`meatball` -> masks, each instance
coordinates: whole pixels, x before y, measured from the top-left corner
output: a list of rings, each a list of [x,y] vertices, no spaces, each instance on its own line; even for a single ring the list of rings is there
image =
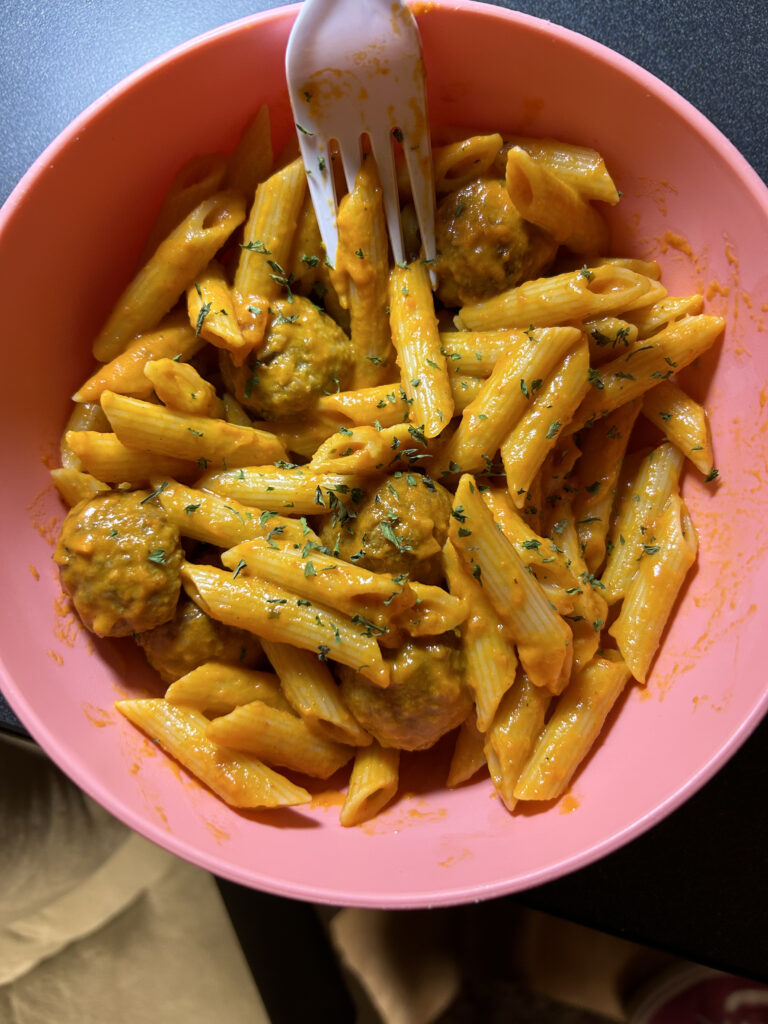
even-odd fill
[[[81,502],[72,508],[65,519],[53,558],[59,566],[61,582],[85,626],[98,636],[123,636],[149,630],[173,618],[180,591],[180,569],[183,557],[178,529],[168,522],[164,512],[147,491],[125,492],[112,491]]]
[[[436,267],[439,279],[438,295],[445,305],[454,306],[481,301],[542,273],[553,258],[557,247],[553,239],[540,229],[522,219],[512,202],[503,181],[492,179],[479,179],[447,195],[439,204],[436,217],[436,240],[440,257]]]
[[[464,681],[461,653],[449,637],[442,637],[410,642],[401,648],[391,665],[391,684],[386,688],[376,687],[350,668],[340,667],[342,696],[357,720],[382,746],[408,750],[422,750],[431,746],[442,736],[462,723],[472,707],[472,696]]]
[[[395,574],[407,573],[411,580],[437,585],[443,578],[441,551],[447,539],[453,498],[447,490],[427,477],[417,473],[398,474],[385,479],[359,506],[356,515],[341,522],[337,516],[327,518],[321,528],[321,539],[326,546],[343,558],[371,571]]]
[[[182,597],[178,605],[173,620],[136,636],[151,666],[157,671],[164,682],[170,683],[210,660],[249,667],[260,665],[264,661],[261,645],[256,637],[246,631],[223,624],[211,618],[191,600]]]
[[[308,410],[322,394],[339,390],[352,365],[353,351],[349,339],[335,322],[306,298],[296,295],[292,300],[282,299],[272,301],[270,307],[272,314],[263,345],[240,366],[236,366],[224,350],[220,355],[220,366],[227,389],[248,409],[265,419],[278,419]]]

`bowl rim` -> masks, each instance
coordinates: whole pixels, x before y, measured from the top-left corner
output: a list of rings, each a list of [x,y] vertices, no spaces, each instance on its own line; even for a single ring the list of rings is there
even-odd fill
[[[709,759],[681,786],[643,816],[575,854],[567,854],[541,868],[510,880],[442,888],[419,896],[406,892],[387,893],[384,898],[376,891],[359,891],[351,898],[329,887],[310,883],[287,883],[252,868],[247,870],[223,862],[122,803],[99,776],[71,763],[65,742],[40,719],[9,671],[0,651],[0,673],[3,694],[33,738],[57,765],[67,764],[66,774],[87,794],[137,832],[179,856],[216,874],[241,884],[291,898],[326,904],[378,908],[408,908],[457,905],[519,892],[569,874],[609,854],[650,829],[698,792],[744,743],[768,712],[768,689]],[[629,58],[580,33],[540,18],[474,0],[415,0],[416,13],[428,17],[431,9],[474,13],[487,19],[518,23],[553,36],[649,90],[711,145],[717,146],[739,182],[763,210],[768,222],[768,186],[721,130],[679,93]],[[0,209],[0,245],[5,227],[27,200],[39,176],[47,174],[58,156],[91,121],[102,116],[114,101],[186,55],[224,37],[240,33],[255,25],[294,19],[301,5],[294,3],[236,19],[186,40],[140,66],[87,106],[49,144],[21,178]]]

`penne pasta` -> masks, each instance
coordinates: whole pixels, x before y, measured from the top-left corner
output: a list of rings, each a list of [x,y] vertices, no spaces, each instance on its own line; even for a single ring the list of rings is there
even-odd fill
[[[517,806],[516,786],[521,773],[544,725],[545,717],[552,698],[549,692],[533,684],[523,672],[519,672],[514,684],[505,695],[490,727],[485,735],[484,751],[490,774],[497,792],[510,812]]]
[[[678,449],[705,477],[711,479],[715,469],[712,439],[708,416],[705,409],[671,381],[663,381],[645,393],[642,402],[642,414],[657,426]]]
[[[438,436],[453,416],[454,406],[445,358],[441,351],[441,345],[428,273],[424,265],[417,261],[405,267],[395,267],[391,270],[389,285],[390,326],[401,374],[401,385],[409,400],[411,422],[422,427],[425,437],[432,438]]]
[[[573,658],[572,635],[570,628],[552,606],[539,582],[526,571],[513,546],[496,526],[492,515],[470,475],[463,475],[457,488],[450,530],[450,539],[475,578],[481,583],[496,612],[504,623],[516,647],[521,664],[533,683],[559,693],[568,683]]]
[[[396,749],[384,748],[375,742],[368,746],[359,748],[356,752],[347,792],[340,815],[341,826],[348,827],[362,823],[377,815],[394,797],[398,789],[400,751]]]
[[[580,335],[580,340],[566,353],[559,366],[542,384],[522,417],[501,442],[500,450],[509,492],[517,507],[522,508],[533,481],[560,434],[570,422],[589,387],[589,350],[585,339]],[[535,382],[530,382],[531,391]]]
[[[371,738],[355,719],[342,700],[338,686],[327,665],[311,653],[285,644],[263,641],[264,651],[277,674],[284,694],[291,708],[298,714],[313,733],[332,742],[361,747],[371,744]]]
[[[252,757],[223,749],[206,737],[208,721],[201,713],[190,708],[183,708],[161,699],[119,700],[114,706],[130,721],[144,732],[230,806],[245,808],[273,807],[287,807],[310,802],[310,795],[307,791]]]
[[[671,495],[676,492],[684,458],[672,444],[664,443],[644,457],[622,496],[612,527],[606,564],[601,577],[606,599],[610,605],[623,598],[637,570],[639,562],[649,541],[649,532],[656,518]]]
[[[302,649],[314,651],[322,660],[330,659],[348,665],[379,686],[389,685],[389,671],[382,658],[378,644],[365,624],[358,624],[328,608],[299,597],[282,587],[259,577],[245,577],[207,566],[198,566],[184,562],[181,574],[182,582],[188,594],[202,610],[218,621],[247,630],[268,641],[289,643]]]
[[[375,163],[371,157],[363,160],[353,188],[340,202],[337,218],[338,228],[338,244],[334,279],[337,293],[346,296],[350,315],[350,336],[355,352],[353,387],[373,386],[390,378],[395,354],[392,344],[387,308],[389,271],[388,240],[382,191]]]
[[[248,427],[239,427],[224,420],[194,415],[106,391],[101,395],[101,404],[118,439],[127,446],[138,451],[185,460],[204,470],[212,463],[217,467],[233,467],[259,464],[275,459],[284,459],[287,454],[278,438],[273,434]]]
[[[145,487],[154,477],[191,478],[197,470],[194,464],[175,457],[139,451],[125,446],[114,433],[90,431],[66,431],[65,441],[80,461],[85,471],[103,482],[113,484],[129,484],[135,488]]]
[[[640,396],[690,363],[713,345],[723,330],[724,322],[720,317],[703,314],[682,319],[647,340],[640,340],[619,356],[598,368],[589,382],[593,385],[569,429],[574,430],[593,423],[597,417],[605,415],[621,405]]]
[[[591,269],[585,268],[548,278],[541,278],[527,282],[480,303],[463,306],[457,315],[462,327],[470,331],[491,331],[500,329],[555,326],[577,320],[629,310],[656,300],[667,293],[662,286],[648,278],[623,267],[608,264]]]
[[[200,202],[159,246],[121,295],[93,344],[93,355],[101,362],[112,360],[123,351],[136,336],[154,329],[245,218],[242,198],[235,192],[220,192]]]
[[[97,403],[105,390],[145,399],[151,396],[154,385],[144,372],[147,362],[167,358],[184,362],[192,358],[204,344],[204,339],[196,335],[189,325],[187,317],[181,313],[171,313],[153,330],[137,336],[126,349],[109,362],[99,366],[92,376],[72,395],[75,402]]]
[[[696,556],[698,545],[696,533],[685,505],[677,493],[669,496],[645,537],[637,571],[627,587],[618,617],[609,629],[630,672],[640,683],[645,683],[650,665],[657,651],[661,637],[678,595]]]
[[[514,789],[514,799],[519,800],[554,800],[564,794],[575,772],[590,750],[602,729],[606,718],[623,690],[630,676],[628,669],[616,652],[606,650],[577,673],[565,693],[558,699],[552,714],[521,772]]]
[[[570,185],[520,147],[514,146],[508,150],[505,171],[506,188],[518,212],[528,221],[548,232],[558,244],[563,244],[573,252],[588,254],[599,253],[607,248],[608,233],[606,224],[596,209]]]
[[[327,779],[348,762],[354,755],[354,748],[323,739],[311,731],[302,719],[290,712],[276,709],[257,699],[249,704],[239,706],[227,714],[212,720],[206,730],[207,737],[219,746],[249,753],[266,762],[316,778]]]
[[[173,704],[198,710],[208,717],[226,715],[237,707],[258,700],[278,709],[290,710],[290,705],[282,693],[279,680],[275,674],[209,660],[171,683],[165,693],[165,700]]]

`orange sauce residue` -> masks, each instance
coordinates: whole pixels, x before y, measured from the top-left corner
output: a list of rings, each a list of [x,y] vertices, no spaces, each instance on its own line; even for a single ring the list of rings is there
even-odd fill
[[[437,862],[439,867],[448,868],[452,867],[456,864],[471,857],[472,855],[472,851],[468,849],[461,849],[458,853],[454,853]]]
[[[39,572],[35,566],[30,564],[29,566],[29,570],[31,574],[36,581],[39,581],[40,577]]]
[[[344,802],[345,796],[340,790],[334,789],[328,789],[312,795],[310,806],[313,809],[319,809],[328,810],[342,806]]]
[[[415,17],[431,12],[436,9],[438,5],[436,0],[415,0],[410,7]]]
[[[27,507],[33,527],[50,546],[54,547],[57,541],[63,517],[63,511],[60,503],[57,498],[55,489],[52,484],[42,490]]]
[[[682,236],[670,230],[667,230],[661,240],[661,249],[664,254],[671,248],[676,250],[687,256],[692,261],[696,260],[690,243]]]
[[[220,844],[230,839],[231,838],[230,833],[215,823],[210,821],[204,821],[205,826],[211,834],[216,842]]]
[[[46,653],[59,665],[63,665],[63,658],[60,654],[56,652],[49,648]]]
[[[101,728],[112,725],[114,725],[114,721],[109,712],[102,708],[87,702],[83,702],[82,707],[86,718],[95,726]]]
[[[571,794],[567,794],[559,801],[559,814],[569,814],[576,810],[580,805],[580,800]]]

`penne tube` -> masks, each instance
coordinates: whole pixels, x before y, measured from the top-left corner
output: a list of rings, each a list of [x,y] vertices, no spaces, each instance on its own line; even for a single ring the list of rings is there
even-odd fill
[[[294,281],[301,283],[305,293],[309,292],[321,284],[324,276],[330,269],[325,264],[325,252],[311,196],[308,190],[305,194],[296,229],[293,236],[288,266]]]
[[[66,431],[66,442],[80,461],[85,471],[100,480],[112,484],[129,484],[135,488],[145,487],[154,477],[190,478],[197,471],[194,464],[175,457],[143,452],[127,447],[112,433],[89,431]]]
[[[461,645],[465,666],[465,679],[474,696],[476,717],[476,728],[482,734],[490,727],[502,697],[513,684],[518,663],[513,644],[505,632],[504,625],[482,587],[466,569],[453,544],[448,540],[442,551],[446,575],[452,594],[464,599],[469,609],[469,614],[461,627]]]
[[[220,192],[202,201],[165,239],[122,293],[93,344],[93,354],[101,363],[113,360],[138,335],[154,329],[245,218],[243,200],[235,192]]]
[[[537,337],[537,331],[529,329],[525,331],[517,329],[501,329],[493,331],[440,331],[441,347],[446,358],[451,376],[455,373],[486,379],[491,373],[498,359],[502,356],[526,344],[533,337]]]
[[[590,148],[572,145],[558,140],[511,136],[504,144],[497,157],[496,168],[498,175],[503,176],[506,167],[507,153],[510,147],[519,147],[573,188],[586,200],[601,200],[614,206],[619,200],[619,194],[600,153]]]
[[[140,335],[133,339],[126,349],[109,362],[99,366],[92,376],[72,396],[75,402],[98,402],[104,390],[146,399],[151,396],[153,389],[152,383],[143,372],[148,361],[167,358],[185,362],[193,357],[204,344],[204,339],[195,335],[185,315],[178,313],[171,313],[153,330]]]
[[[197,206],[222,188],[226,171],[226,157],[219,152],[192,157],[177,173],[173,178],[149,233],[138,261],[141,266],[149,259],[163,241]]]
[[[564,794],[575,772],[599,737],[607,717],[630,677],[627,667],[615,651],[605,651],[578,672],[565,692],[558,700],[551,716],[523,769],[514,789],[514,798],[520,800],[554,800]]]
[[[252,465],[285,458],[286,453],[279,439],[272,434],[252,428],[233,425],[224,420],[188,414],[150,403],[106,391],[101,395],[101,404],[117,437],[128,447],[143,452],[180,459],[197,464],[204,471],[211,463],[225,468]]]
[[[334,473],[377,474],[388,467],[392,460],[392,443],[397,437],[391,433],[391,428],[380,428],[365,425],[352,427],[340,426],[337,431],[318,446],[308,464],[310,471],[316,473]],[[398,439],[397,446],[401,445]]]
[[[246,336],[251,348],[261,341],[258,331],[258,325],[266,326],[266,307],[270,300],[279,298],[287,281],[286,268],[290,257],[292,240],[299,218],[306,189],[306,176],[301,160],[295,160],[263,181],[257,188],[244,230],[240,253],[234,277],[234,288],[244,304],[244,308],[253,303],[262,307],[255,330]]]
[[[248,753],[267,763],[316,778],[328,779],[354,756],[354,748],[329,741],[313,733],[302,719],[291,712],[281,711],[258,700],[239,706],[226,715],[214,719],[207,727],[206,736],[220,746]]]
[[[674,383],[665,380],[644,394],[642,402],[642,412],[645,417],[661,429],[668,439],[708,478],[714,473],[714,455],[709,420],[706,410]]]
[[[236,365],[242,365],[250,348],[238,324],[236,304],[221,264],[213,259],[186,290],[187,308],[189,323],[195,334],[216,347],[227,350]]]
[[[505,180],[507,191],[516,209],[525,220],[543,229],[560,244],[577,253],[592,254],[604,251],[608,248],[608,226],[595,208],[570,185],[520,147],[513,147],[508,150],[505,172]]]
[[[455,788],[468,781],[482,769],[487,766],[487,762],[484,749],[485,735],[478,729],[474,715],[470,715],[462,724],[458,730],[446,780],[446,788]]]
[[[543,383],[521,418],[503,439],[500,446],[501,457],[506,475],[509,494],[519,509],[524,506],[529,488],[561,433],[570,422],[589,387],[589,351],[587,341],[580,334],[580,340],[566,353],[559,366]]]
[[[640,410],[641,401],[635,400],[620,407],[580,434],[582,452],[577,471],[578,492],[572,498],[574,522],[585,564],[591,573],[596,573],[603,563],[611,517],[618,486],[620,469],[623,462],[631,432]]]
[[[167,358],[147,361],[144,369],[145,375],[151,383],[158,398],[168,407],[178,412],[207,417],[216,417],[225,411],[217,398],[214,386],[202,377],[193,366]]]
[[[681,453],[670,443],[663,443],[644,457],[621,498],[611,531],[607,561],[601,577],[607,603],[612,604],[624,597],[628,587],[638,568],[638,564],[649,542],[649,531],[669,497],[677,491],[683,460]]]
[[[672,324],[651,338],[639,341],[610,362],[600,366],[590,378],[591,388],[569,428],[573,431],[592,424],[597,417],[605,415],[626,402],[639,397],[689,364],[711,347],[723,330],[724,320],[720,317],[703,314],[685,318]]]
[[[268,641],[289,643],[302,649],[313,651],[323,660],[330,659],[348,665],[379,686],[388,686],[389,670],[383,660],[378,644],[366,624],[354,624],[349,618],[321,605],[317,605],[261,577],[246,577],[215,568],[184,563],[181,572],[182,582],[188,594],[199,607],[214,619],[247,630]]]
[[[165,693],[165,700],[178,705],[195,709],[210,717],[226,715],[237,707],[258,700],[278,709],[290,710],[290,705],[282,693],[279,680],[274,673],[264,672],[214,661],[204,663],[170,684]]]
[[[514,508],[507,492],[500,489],[483,491],[483,498],[503,532],[513,545],[526,569],[536,578],[557,612],[569,623],[573,636],[573,666],[578,668],[592,657],[599,646],[601,631],[607,617],[607,604],[601,592],[602,586],[588,570],[581,557],[577,536],[572,522],[566,519],[559,520],[554,531],[555,540],[536,535]]]
[[[503,143],[501,135],[495,133],[484,135],[477,135],[456,142],[433,148],[433,171],[436,195],[444,195],[462,187],[487,173],[496,160]]]
[[[389,290],[390,320],[393,341],[401,374],[401,386],[408,396],[411,422],[422,427],[425,437],[430,438],[438,436],[453,416],[454,405],[445,358],[442,353],[428,272],[424,265],[417,261],[405,267],[394,267],[390,273]]]
[[[505,695],[490,727],[486,733],[484,747],[487,764],[496,790],[509,811],[513,811],[517,805],[516,787],[523,768],[529,758],[544,725],[545,716],[552,700],[550,692],[532,684],[524,672],[519,672],[514,684]]]
[[[125,717],[144,732],[230,806],[246,808],[293,806],[310,802],[310,796],[307,791],[252,757],[223,749],[207,738],[208,720],[199,712],[190,708],[183,708],[161,699],[119,700],[115,706]]]
[[[457,488],[450,527],[450,538],[474,578],[480,581],[496,612],[508,628],[510,637],[515,644],[521,664],[533,683],[559,694],[568,682],[573,658],[572,635],[571,629],[551,605],[541,585],[524,567],[514,547],[497,526],[471,476],[467,474],[461,477]]]
[[[394,797],[398,787],[400,750],[382,747],[375,741],[368,746],[361,748],[356,751],[347,792],[340,814],[340,824],[345,827],[361,824],[376,816]]]
[[[433,470],[436,476],[459,471],[475,473],[487,469],[504,440],[516,426],[529,408],[536,391],[582,336],[578,329],[570,327],[544,329],[500,357],[475,398],[464,410],[460,423],[439,455]]]
[[[345,426],[373,425],[384,428],[395,426],[408,421],[411,402],[400,384],[386,384],[342,392],[320,397],[317,409],[326,414],[345,417]],[[483,384],[483,379],[463,375],[449,376],[449,382],[454,404],[454,413],[461,413],[475,399]],[[341,425],[337,421],[327,436]]]
[[[356,746],[365,746],[371,743],[371,737],[359,724],[346,706],[341,697],[339,688],[328,667],[312,653],[284,644],[264,641],[264,651],[278,676],[285,697],[295,713],[299,715],[313,733],[332,742]]]
[[[225,181],[228,188],[235,189],[248,198],[253,196],[258,185],[267,178],[272,168],[273,152],[271,137],[271,124],[269,108],[266,104],[262,104],[256,113],[247,123],[234,149],[227,160]]]
[[[81,501],[90,499],[110,489],[108,485],[89,474],[74,468],[61,467],[51,470],[51,477],[57,490],[67,506],[71,508]]]
[[[178,528],[180,535],[222,548],[232,548],[242,543],[260,538],[278,538],[284,543],[305,544],[309,538],[317,543],[318,539],[303,519],[297,520],[239,503],[234,499],[222,497],[210,492],[186,486],[175,480],[156,477],[151,480],[154,493],[164,510],[169,521]]]
[[[363,160],[353,188],[340,202],[337,216],[338,232],[338,245],[335,270],[332,276],[338,294],[346,296],[350,315],[350,337],[355,353],[355,360],[352,383],[355,388],[377,385],[390,378],[395,356],[389,324],[388,309],[389,258],[387,229],[382,191],[374,159],[370,155]]]
[[[71,432],[95,432],[110,431],[109,423],[98,402],[78,402],[72,409],[66,423],[60,442],[60,455],[62,467],[76,469],[84,468],[79,457],[69,443],[67,439]]]
[[[462,307],[457,316],[461,326],[470,331],[490,331],[505,328],[526,328],[533,324],[539,327],[562,325],[575,320],[625,311],[661,298],[666,292],[659,284],[644,276],[614,265],[604,265],[528,281],[482,302]]]
[[[663,328],[687,315],[697,315],[702,312],[704,303],[702,294],[696,294],[683,297],[668,296],[649,306],[627,313],[627,321],[635,328],[640,339],[648,338]]]
[[[272,466],[251,466],[233,470],[206,473],[198,481],[198,487],[236,500],[246,505],[254,505],[263,510],[279,512],[290,510],[290,515],[320,515],[358,504],[365,498],[366,478],[361,476],[327,473],[317,474],[306,471],[303,467],[279,468]]]
[[[696,558],[698,540],[686,506],[677,493],[672,493],[644,538],[643,550],[637,571],[627,588],[618,617],[609,629],[630,672],[640,683],[645,683],[650,665],[658,649],[663,632],[683,583]]]
[[[333,607],[353,617],[352,621],[361,620],[361,602],[390,601],[395,594],[398,598],[394,606],[397,611],[412,605],[416,598],[409,587],[404,588],[393,576],[374,572],[332,556],[322,545],[309,538],[300,545],[281,547],[270,537],[241,543],[221,555],[222,565],[234,571],[238,566],[243,574],[263,577],[307,599]],[[366,627],[373,636],[386,633],[388,629],[370,624]]]
[[[414,603],[400,603],[395,618],[395,623],[404,629],[412,636],[436,636],[456,630],[465,622],[470,610],[468,602],[462,595],[451,593],[439,586],[410,581],[404,587],[406,594],[415,597]]]

